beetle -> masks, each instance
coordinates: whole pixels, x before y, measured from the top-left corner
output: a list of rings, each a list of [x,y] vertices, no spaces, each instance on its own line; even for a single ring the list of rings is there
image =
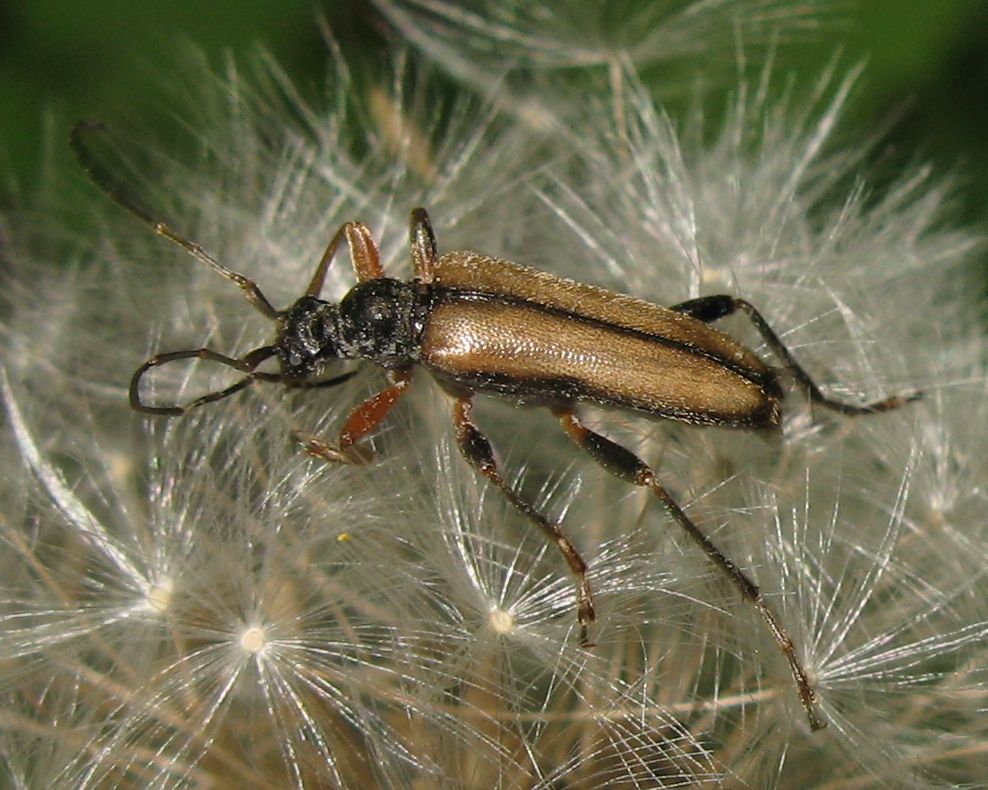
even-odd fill
[[[689,424],[766,431],[780,428],[784,393],[778,371],[731,336],[710,326],[711,322],[741,311],[812,402],[847,416],[887,412],[921,396],[917,391],[858,405],[827,397],[791,354],[758,310],[749,301],[730,295],[704,296],[666,307],[471,251],[439,253],[428,214],[421,207],[411,211],[409,235],[414,276],[409,282],[386,277],[371,231],[361,222],[347,222],[332,236],[303,295],[284,311],[274,308],[253,280],[230,269],[144,208],[95,161],[83,139],[102,126],[84,121],[72,130],[71,142],[83,167],[108,196],[164,237],[237,286],[255,309],[276,324],[274,341],[234,358],[204,347],[155,355],[133,373],[128,394],[133,409],[154,415],[175,416],[245,389],[258,380],[305,388],[337,386],[354,373],[321,379],[327,365],[346,359],[369,361],[385,369],[389,384],[359,404],[346,418],[335,446],[312,436],[298,437],[309,454],[330,462],[357,462],[354,446],[378,427],[407,391],[416,365],[429,371],[453,400],[453,420],[458,447],[466,461],[492,484],[559,549],[577,582],[577,615],[582,646],[592,646],[587,633],[596,613],[585,561],[557,523],[543,514],[506,483],[490,443],[472,418],[472,396],[483,393],[551,409],[567,435],[607,471],[628,482],[651,490],[679,526],[762,617],[787,662],[812,730],[827,726],[817,711],[818,697],[787,630],[754,581],[690,519],[644,461],[628,449],[586,426],[575,410],[581,402]],[[228,388],[208,393],[184,405],[151,405],[141,398],[141,381],[150,369],[185,358],[211,361],[245,373]],[[319,298],[329,267],[342,243],[347,243],[358,283],[336,304]],[[279,374],[256,369],[272,356],[280,364]]]

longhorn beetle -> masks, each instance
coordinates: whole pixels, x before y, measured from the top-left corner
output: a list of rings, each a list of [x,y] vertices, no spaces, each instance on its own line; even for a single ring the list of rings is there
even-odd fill
[[[741,310],[813,403],[850,416],[890,411],[921,396],[919,392],[897,395],[859,406],[825,396],[752,304],[731,295],[703,296],[667,308],[471,251],[438,252],[427,211],[416,207],[410,215],[410,242],[414,276],[409,282],[386,277],[370,230],[360,222],[346,222],[330,240],[303,295],[285,310],[275,309],[252,279],[231,270],[142,207],[96,160],[83,139],[103,129],[98,123],[82,122],[73,129],[70,142],[94,182],[114,201],[221,276],[235,283],[254,308],[275,323],[275,341],[235,358],[204,348],[159,354],[147,360],[133,374],[128,394],[134,410],[171,417],[243,390],[258,380],[294,387],[326,387],[341,383],[353,373],[319,379],[326,366],[340,359],[368,360],[385,369],[390,384],[357,406],[343,424],[336,446],[313,437],[299,438],[308,454],[332,462],[356,462],[352,447],[376,429],[408,389],[415,364],[426,368],[452,398],[456,441],[465,460],[489,481],[560,550],[577,582],[577,612],[582,645],[589,647],[588,628],[596,616],[586,563],[558,525],[535,508],[505,481],[488,440],[472,419],[472,396],[483,393],[550,408],[569,437],[609,472],[630,483],[650,489],[670,515],[761,616],[786,659],[812,730],[827,726],[816,710],[818,699],[788,632],[753,580],[688,517],[645,462],[624,447],[585,426],[574,410],[582,402],[688,423],[754,430],[779,429],[783,393],[777,373],[737,340],[711,327],[710,323]],[[236,383],[181,405],[150,405],[141,398],[141,379],[151,369],[183,358],[215,362],[245,373]],[[318,298],[329,267],[342,242],[346,241],[358,282],[336,305]],[[257,366],[275,356],[282,372],[261,372]]]

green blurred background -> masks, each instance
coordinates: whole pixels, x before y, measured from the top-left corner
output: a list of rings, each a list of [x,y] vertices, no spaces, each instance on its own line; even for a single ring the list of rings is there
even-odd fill
[[[180,41],[200,46],[217,69],[229,53],[236,58],[266,47],[304,91],[317,89],[326,67],[326,50],[315,19],[324,14],[346,55],[370,63],[382,61],[389,30],[367,0],[281,0],[275,3],[214,0],[210,3],[166,2],[33,0],[0,4],[0,101],[3,111],[0,139],[0,193],[4,202],[27,202],[46,181],[46,166],[66,167],[65,132],[76,118],[94,117],[151,122],[164,111],[158,89],[180,64]],[[848,10],[847,24],[826,32],[826,38],[804,49],[792,66],[810,80],[839,47],[850,62],[864,59],[869,63],[848,120],[860,126],[862,138],[879,128],[883,130],[882,166],[933,160],[941,171],[960,175],[959,217],[988,225],[988,114],[988,3],[983,0],[866,0]]]

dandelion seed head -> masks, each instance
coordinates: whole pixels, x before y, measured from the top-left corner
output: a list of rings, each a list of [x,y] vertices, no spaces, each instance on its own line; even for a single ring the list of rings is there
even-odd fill
[[[172,579],[166,578],[160,578],[149,588],[146,598],[148,605],[150,609],[160,614],[166,613],[171,605],[174,588],[174,583]]]
[[[458,454],[448,400],[423,370],[389,420],[364,441],[366,465],[326,464],[298,448],[299,432],[333,442],[348,414],[386,381],[371,365],[331,391],[290,391],[264,384],[167,422],[130,415],[125,390],[134,368],[157,351],[205,346],[236,356],[271,340],[273,329],[233,287],[105,201],[93,200],[93,244],[71,243],[72,270],[54,272],[31,245],[13,245],[0,336],[4,361],[3,522],[3,694],[13,737],[52,757],[52,786],[177,786],[226,781],[248,786],[655,786],[969,783],[985,736],[986,550],[983,425],[986,349],[970,330],[977,311],[963,266],[978,241],[942,222],[950,188],[927,172],[911,172],[874,195],[857,175],[863,152],[843,147],[833,134],[856,78],[832,65],[806,102],[772,91],[773,63],[737,85],[722,120],[667,114],[640,76],[651,62],[723,49],[722,30],[740,31],[744,53],[759,13],[786,14],[787,3],[687,3],[711,28],[688,28],[689,14],[635,31],[627,20],[575,29],[555,5],[480,4],[469,12],[436,2],[378,3],[401,29],[415,28],[444,68],[474,61],[449,100],[411,49],[394,52],[394,73],[367,89],[336,49],[324,106],[307,105],[272,61],[230,65],[222,76],[191,56],[187,122],[200,155],[184,159],[123,133],[119,177],[180,231],[256,282],[279,309],[302,292],[327,241],[344,220],[370,226],[390,276],[408,278],[407,210],[428,206],[442,252],[470,247],[667,305],[712,292],[738,294],[756,304],[827,393],[854,401],[919,387],[925,399],[893,413],[844,419],[811,408],[790,381],[781,437],[644,422],[632,415],[588,409],[584,419],[649,462],[689,516],[751,576],[793,636],[831,727],[810,736],[783,659],[760,620],[648,492],[616,479],[575,448],[546,410],[522,410],[478,396],[475,411],[510,485],[563,529],[587,563],[597,605],[592,650],[579,647],[575,581],[558,551]],[[195,363],[157,369],[142,391],[154,403],[181,402],[230,385],[232,371]],[[345,254],[329,270],[324,296],[338,300],[354,283]],[[776,364],[743,321],[723,325]],[[540,98],[514,88],[527,60]]]
[[[493,631],[497,634],[502,636],[511,634],[515,628],[515,621],[511,613],[499,608],[493,608],[490,613],[489,622]]]
[[[245,652],[253,654],[261,652],[267,644],[267,639],[265,631],[262,627],[252,626],[244,629],[240,636],[239,643],[241,647]]]

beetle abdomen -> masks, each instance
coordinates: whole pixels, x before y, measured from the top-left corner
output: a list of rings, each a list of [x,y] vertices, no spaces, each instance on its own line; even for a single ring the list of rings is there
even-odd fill
[[[422,337],[421,362],[440,378],[474,390],[495,393],[534,403],[565,404],[583,400],[698,424],[718,424],[739,427],[774,427],[779,421],[779,393],[773,373],[755,358],[757,365],[745,365],[746,359],[725,359],[720,353],[741,346],[728,336],[716,332],[724,341],[714,346],[698,346],[519,299],[440,288]]]

